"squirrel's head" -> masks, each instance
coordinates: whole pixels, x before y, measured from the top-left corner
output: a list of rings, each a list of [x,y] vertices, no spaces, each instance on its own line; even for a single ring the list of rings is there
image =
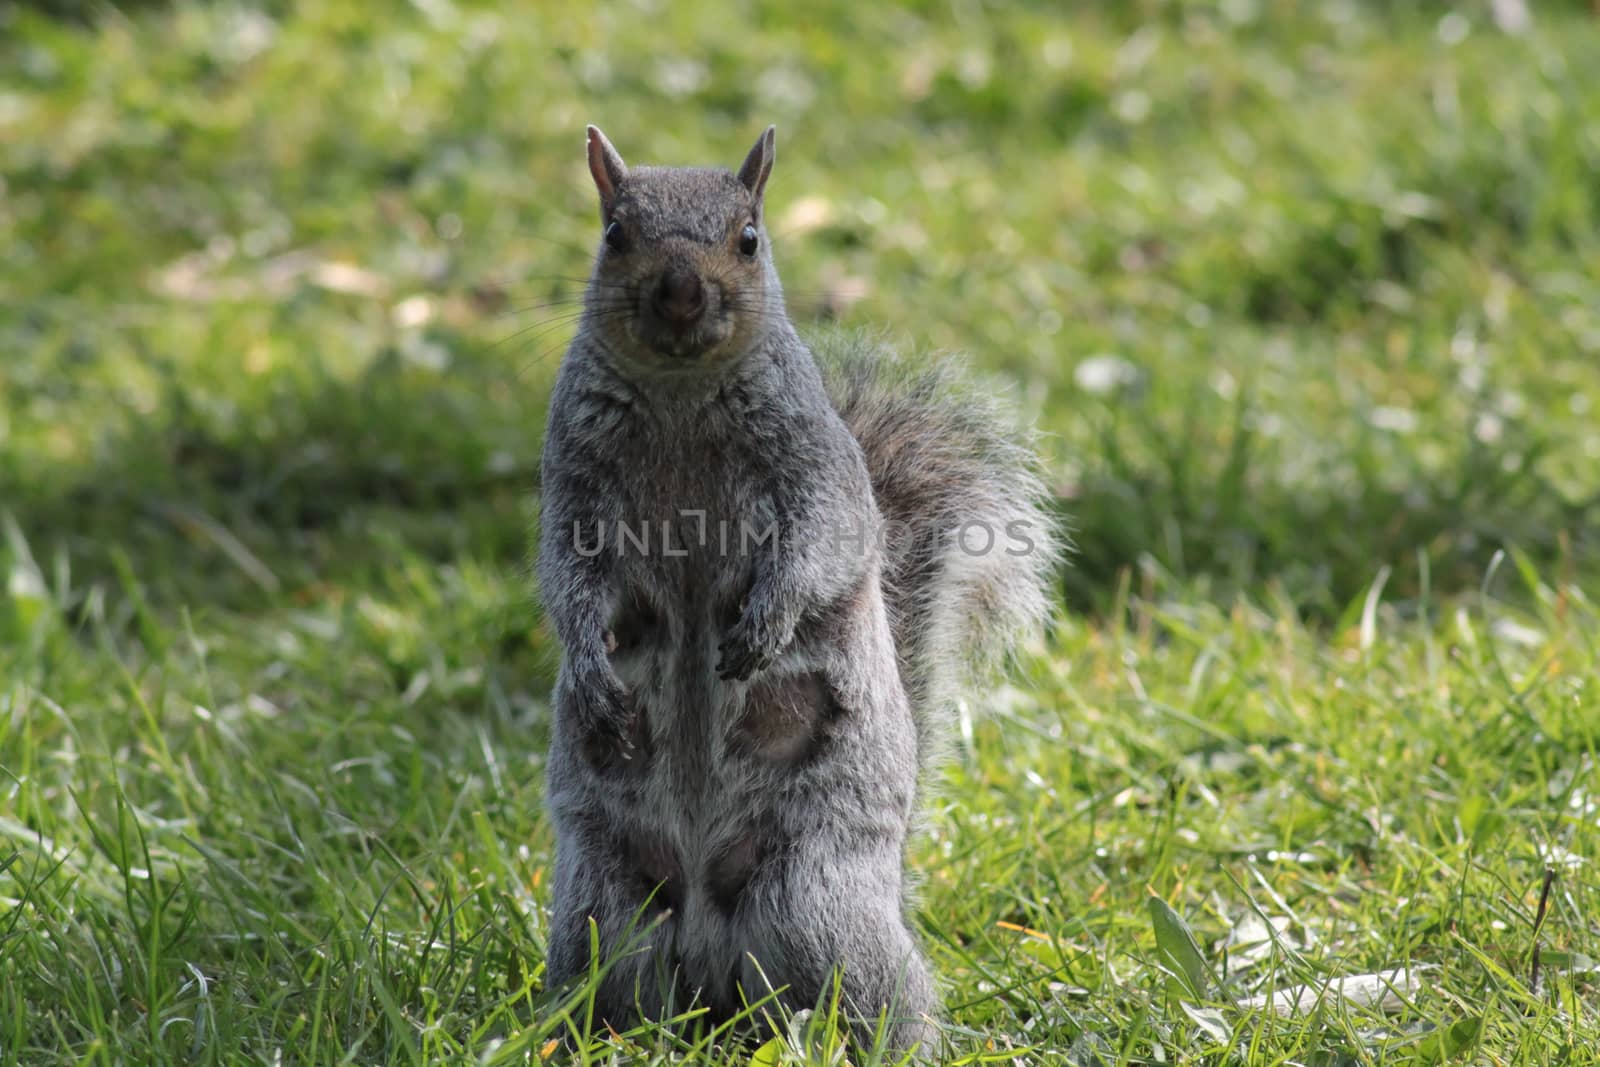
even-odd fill
[[[599,195],[602,237],[586,301],[591,326],[611,350],[631,362],[664,368],[712,365],[738,356],[782,313],[781,292],[769,252],[763,220],[763,194],[775,156],[775,128],[766,129],[737,172],[708,168],[629,167],[598,127],[588,126],[587,159]]]

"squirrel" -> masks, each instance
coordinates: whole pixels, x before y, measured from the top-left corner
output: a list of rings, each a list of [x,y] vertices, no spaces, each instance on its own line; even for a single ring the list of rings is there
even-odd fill
[[[620,1029],[698,1006],[725,1020],[770,995],[790,1011],[815,1007],[838,988],[855,1039],[926,1057],[938,1046],[938,990],[907,920],[906,846],[927,780],[956,721],[961,689],[1046,619],[1060,538],[1028,436],[1004,406],[970,388],[953,361],[909,368],[865,338],[841,334],[808,348],[787,315],[764,218],[764,194],[775,157],[775,128],[765,130],[739,169],[628,166],[600,129],[587,127],[587,164],[599,196],[601,237],[579,325],[556,378],[543,447],[537,576],[541,600],[564,651],[555,686],[546,796],[557,843],[544,982],[549,990],[596,974],[593,1020]]]

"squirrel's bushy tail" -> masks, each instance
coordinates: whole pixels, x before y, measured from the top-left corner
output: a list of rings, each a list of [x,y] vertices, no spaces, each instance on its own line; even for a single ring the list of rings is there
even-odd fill
[[[956,359],[904,362],[871,338],[841,334],[818,339],[814,347],[836,409],[863,448],[877,502],[886,524],[885,592],[905,685],[916,721],[921,761],[936,759],[951,731],[962,695],[995,671],[1020,640],[1037,631],[1048,616],[1063,539],[1041,477],[1034,443],[1009,406],[971,383]]]

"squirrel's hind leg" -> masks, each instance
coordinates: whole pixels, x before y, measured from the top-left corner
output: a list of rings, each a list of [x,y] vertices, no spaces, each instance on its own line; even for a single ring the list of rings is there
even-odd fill
[[[602,849],[569,833],[559,839],[546,955],[545,990],[561,990],[564,998],[596,970],[600,976],[593,990],[593,1011],[583,999],[570,1010],[576,1025],[599,1029],[607,1025],[622,1032],[644,1019],[662,1020],[689,1003],[678,969],[675,945],[681,879],[670,856],[632,855],[639,850]],[[591,935],[598,935],[599,959],[593,959]]]
[[[882,849],[855,852],[833,840],[806,843],[763,870],[747,889],[741,914],[750,937],[750,952],[743,965],[741,981],[749,1000],[787,986],[780,999],[789,1010],[809,1009],[828,1002],[838,980],[854,1040],[864,1051],[877,1044],[880,1025],[885,1048],[901,1053],[917,1048],[917,1060],[933,1060],[938,1055],[937,992],[931,972],[904,917],[901,904],[899,848],[884,841]]]

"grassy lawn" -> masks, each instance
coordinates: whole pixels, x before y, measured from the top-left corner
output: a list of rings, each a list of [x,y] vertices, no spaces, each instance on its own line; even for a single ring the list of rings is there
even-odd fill
[[[717,4],[175,3],[0,5],[0,1064],[537,1062],[565,1027],[541,980],[552,841],[540,805],[555,645],[532,602],[527,562],[544,406],[597,233],[581,130],[597,120],[631,161],[736,163],[765,122],[780,126],[768,207],[795,317],[879,329],[909,349],[962,349],[1037,415],[1078,551],[1061,580],[1061,621],[1007,686],[985,694],[911,857],[923,884],[915,916],[945,987],[953,1062],[1576,1064],[1600,1057],[1600,24],[1587,0],[1541,3],[1519,33],[1496,26],[1514,4],[1238,1],[1107,4]],[[750,1063],[750,1051],[647,1029],[576,1050],[578,1062]],[[1280,1016],[1271,994],[1400,967],[1410,975],[1381,1002],[1329,995]]]

